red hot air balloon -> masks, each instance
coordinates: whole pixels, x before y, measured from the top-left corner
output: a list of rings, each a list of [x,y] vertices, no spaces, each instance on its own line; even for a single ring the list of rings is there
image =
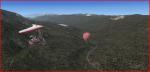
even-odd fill
[[[89,32],[85,32],[84,31],[83,36],[84,41],[88,41],[90,37],[90,33]]]

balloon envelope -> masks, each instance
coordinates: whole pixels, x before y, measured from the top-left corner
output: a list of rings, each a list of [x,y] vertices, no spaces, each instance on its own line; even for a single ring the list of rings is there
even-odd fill
[[[21,34],[30,32],[34,31],[43,27],[44,26],[40,25],[33,24],[33,26],[26,29],[20,30],[19,33]]]
[[[85,32],[84,31],[83,36],[84,41],[87,41],[90,37],[90,33],[89,32]]]

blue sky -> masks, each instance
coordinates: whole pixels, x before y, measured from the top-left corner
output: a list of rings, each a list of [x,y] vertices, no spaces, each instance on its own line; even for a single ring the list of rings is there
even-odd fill
[[[137,2],[127,2],[121,1],[123,2],[2,2],[2,9],[18,13],[24,16],[34,15],[43,14],[74,14],[83,13],[96,14],[113,15],[122,15],[135,14],[139,14],[148,15],[148,2],[145,1],[141,2],[143,1]]]

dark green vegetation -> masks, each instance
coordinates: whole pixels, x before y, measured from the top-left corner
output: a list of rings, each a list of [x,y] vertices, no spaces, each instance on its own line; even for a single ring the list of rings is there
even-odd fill
[[[3,15],[3,52],[3,64],[4,64],[3,68],[7,70],[40,70],[57,69],[61,70],[70,69],[74,70],[79,69],[88,69],[86,68],[91,66],[87,63],[85,56],[86,58],[86,54],[89,49],[89,47],[85,44],[83,40],[81,39],[82,35],[81,31],[77,29],[72,27],[68,28],[63,27],[50,23],[38,22],[38,24],[44,24],[45,27],[43,29],[44,37],[46,40],[46,42],[47,44],[43,46],[41,45],[30,46],[27,44],[28,38],[29,35],[20,35],[19,36],[18,31],[30,26],[31,26],[32,23],[36,23],[20,16],[19,16],[12,12],[4,11],[5,10],[2,11]]]
[[[119,16],[112,16],[106,15],[108,16],[102,15],[97,15],[87,16],[83,14],[79,15],[78,14],[76,15],[50,15],[40,16],[33,19],[40,21],[55,22],[65,24],[79,28],[83,30],[83,31],[87,31],[91,32],[92,36],[91,39],[91,43],[92,43],[98,46],[92,54],[91,60],[93,60],[93,62],[96,62],[99,69],[107,69],[111,70],[120,69],[118,70],[127,69],[139,69],[143,70],[147,69],[148,61],[148,16],[146,15],[137,15],[139,14],[131,15],[125,15],[123,19],[116,20],[112,20],[112,18],[115,18]]]
[[[85,14],[73,15],[52,15],[40,16],[31,20],[29,20],[15,13],[2,10],[3,20],[3,57],[4,69],[11,70],[25,70],[38,70],[46,70],[50,69],[55,70],[55,69],[62,70],[80,70],[89,69],[112,70],[135,70],[133,69],[143,70],[147,69],[148,59],[148,16],[140,15],[126,15],[125,18],[117,20],[112,20],[111,18],[117,17],[115,16],[96,15],[88,16],[83,15]],[[31,26],[32,23],[40,24],[44,25],[43,31],[45,40],[46,39],[47,44],[44,46],[40,45],[32,46],[29,47],[27,43],[28,37],[30,35],[20,35],[16,32],[27,27]],[[82,35],[83,31],[87,31],[91,32],[91,38],[90,43],[85,43],[82,39]],[[90,60],[94,66],[89,63],[88,62],[86,57],[89,51],[96,47],[93,51],[89,57]],[[69,25],[69,27],[65,27],[56,25],[60,23]]]

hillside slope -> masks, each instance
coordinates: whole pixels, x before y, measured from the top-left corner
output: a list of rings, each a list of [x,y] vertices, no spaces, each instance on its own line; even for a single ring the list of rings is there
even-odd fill
[[[89,46],[86,45],[82,39],[82,31],[81,31],[76,28],[70,27],[68,28],[53,24],[52,23],[40,22],[37,23],[29,20],[15,13],[3,10],[2,9],[3,21],[2,19],[3,29],[3,52],[3,61],[4,65],[3,68],[7,70],[44,70],[53,69],[51,70],[58,69],[62,69],[60,70],[69,69],[73,70],[80,69],[86,69],[90,66],[85,59],[87,51],[89,50]],[[18,31],[28,27],[32,25],[33,23],[40,24],[42,24],[44,27],[42,31],[44,33],[44,37],[46,41],[46,45],[38,45],[30,46],[27,44],[28,36],[30,35],[20,35],[19,36]]]
[[[110,70],[114,70],[119,69],[119,70],[136,69],[144,70],[147,69],[148,61],[148,16],[146,15],[137,15],[139,14],[131,15],[117,16],[93,15],[89,16],[83,15],[78,14],[80,15],[46,15],[37,17],[32,20],[41,21],[49,21],[58,23],[65,24],[76,27],[84,31],[88,31],[91,32],[91,41],[89,41],[97,46],[97,47],[91,54],[91,59],[96,65],[98,69]]]

